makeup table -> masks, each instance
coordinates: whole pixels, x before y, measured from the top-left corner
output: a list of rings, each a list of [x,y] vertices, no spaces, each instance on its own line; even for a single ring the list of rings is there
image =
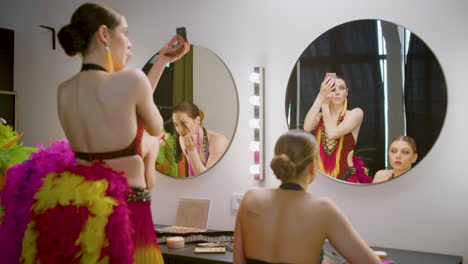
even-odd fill
[[[396,264],[420,264],[418,263],[427,264],[462,264],[462,256],[455,256],[451,255],[422,252],[406,250],[387,248],[371,246],[374,251],[385,251],[388,255],[388,257],[381,260],[392,260]],[[324,245],[324,250],[328,251],[328,253],[339,254],[327,241]],[[339,264],[345,264],[343,263],[336,263]]]
[[[184,248],[175,249],[167,248],[166,244],[161,243],[160,246],[166,264],[179,264],[183,263],[198,264],[204,263],[211,264],[232,263],[233,259],[233,253],[227,250],[225,253],[204,253],[202,254],[193,252],[196,245],[196,243],[186,243]],[[462,264],[462,257],[458,256],[442,254],[396,249],[371,246],[372,249],[376,251],[385,251],[388,255],[388,257],[382,260],[392,260],[396,264],[416,264],[420,263],[429,264]],[[324,243],[324,249],[329,254],[338,254],[336,250],[328,243]],[[207,233],[215,233],[220,231],[208,230]],[[161,225],[157,225],[157,228],[162,228],[167,226]],[[222,232],[224,233],[228,233],[233,231]],[[346,264],[344,263],[335,263],[338,264]]]

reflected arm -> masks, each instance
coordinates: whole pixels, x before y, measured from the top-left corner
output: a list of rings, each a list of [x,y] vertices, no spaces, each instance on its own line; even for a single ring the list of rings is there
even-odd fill
[[[188,150],[188,157],[191,162],[194,171],[196,175],[202,173],[214,165],[221,157],[227,148],[229,142],[224,135],[217,135],[210,143],[208,160],[206,161],[206,165],[204,165],[199,155],[205,155],[205,153],[198,153],[195,147],[190,150]]]
[[[329,96],[332,89],[335,83],[335,79],[330,77],[326,77],[321,84],[319,92],[312,106],[309,110],[304,120],[304,130],[308,132],[312,132],[316,127],[320,119],[321,115],[319,111],[323,104],[327,103],[329,100]]]
[[[336,120],[334,120],[331,116],[330,110],[328,105],[323,105],[322,109],[324,126],[325,126],[329,139],[337,139],[351,132],[357,128],[358,129],[360,128],[363,118],[363,112],[360,108],[356,108],[348,112],[346,118],[338,125]],[[355,140],[357,140],[357,135],[355,135]]]
[[[196,148],[195,148],[191,150],[188,150],[188,155],[187,155],[190,162],[195,173],[195,175],[198,175],[203,172],[207,170],[207,168],[202,162],[200,156],[197,152]]]
[[[310,132],[312,132],[316,127],[319,121],[321,116],[320,109],[324,100],[324,98],[319,94],[316,98],[313,104],[309,110],[304,120],[304,124],[303,126],[305,131]]]

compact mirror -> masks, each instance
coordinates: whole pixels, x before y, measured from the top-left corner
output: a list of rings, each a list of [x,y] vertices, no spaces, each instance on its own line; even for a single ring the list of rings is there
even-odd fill
[[[167,65],[154,93],[154,100],[164,120],[164,129],[168,137],[165,145],[161,146],[155,166],[156,170],[168,176],[180,178],[188,178],[202,174],[220,161],[232,141],[237,126],[238,116],[238,96],[234,81],[229,70],[219,57],[207,48],[192,45],[190,51],[181,59]],[[148,73],[158,55],[156,54],[144,65],[143,72]]]
[[[287,89],[285,109],[287,122],[290,129],[303,129],[312,133],[316,136],[319,146],[319,169],[334,179],[344,182],[361,183],[373,183],[386,181],[396,178],[412,168],[426,156],[439,136],[446,115],[447,99],[447,90],[444,75],[437,58],[427,45],[415,34],[408,29],[390,22],[379,20],[358,20],[339,25],[325,32],[310,44],[299,57],[290,75]]]

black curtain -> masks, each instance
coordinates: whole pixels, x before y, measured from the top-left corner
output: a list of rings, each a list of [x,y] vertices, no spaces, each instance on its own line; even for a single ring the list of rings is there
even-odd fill
[[[436,57],[426,44],[418,37],[412,34],[410,38],[409,47],[405,69],[405,103],[406,113],[407,135],[413,137],[416,141],[418,152],[418,161],[422,159],[431,149],[441,130],[445,117],[447,102],[447,89],[445,79],[440,65]]]

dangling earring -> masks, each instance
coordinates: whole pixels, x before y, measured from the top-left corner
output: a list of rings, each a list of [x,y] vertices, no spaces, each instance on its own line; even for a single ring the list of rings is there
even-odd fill
[[[344,115],[346,113],[347,107],[347,99],[346,97],[343,105],[342,113],[341,111],[340,116],[340,117]]]
[[[106,63],[106,67],[109,73],[110,72],[114,72],[114,68],[112,58],[111,52],[109,46],[106,46],[105,49],[106,49],[105,56]]]

